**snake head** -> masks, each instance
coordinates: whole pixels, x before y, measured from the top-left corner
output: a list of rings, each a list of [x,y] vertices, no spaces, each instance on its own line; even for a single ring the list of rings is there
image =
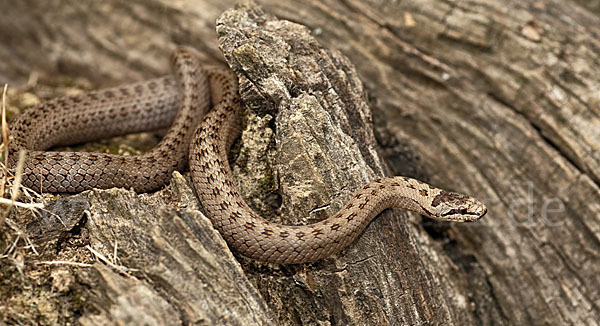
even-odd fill
[[[485,205],[476,199],[472,197],[463,194],[452,192],[442,190],[434,199],[431,204],[435,212],[433,218],[440,221],[467,222],[477,221],[487,213],[487,209]]]

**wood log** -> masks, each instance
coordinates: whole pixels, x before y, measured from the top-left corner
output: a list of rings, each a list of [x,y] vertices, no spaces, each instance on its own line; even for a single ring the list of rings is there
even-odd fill
[[[37,257],[26,247],[11,251],[3,244],[12,259],[2,258],[0,314],[6,323],[87,324],[126,323],[272,324],[322,324],[593,325],[600,323],[600,99],[598,70],[600,17],[573,1],[546,0],[449,2],[434,0],[417,2],[343,1],[260,1],[261,8],[245,1],[232,11],[233,2],[164,1],[21,1],[5,4],[0,15],[0,78],[14,87],[32,80],[32,71],[43,81],[65,76],[87,79],[97,88],[168,74],[168,54],[177,45],[192,45],[205,63],[224,62],[219,43],[235,72],[244,71],[242,93],[249,107],[235,171],[244,193],[262,214],[279,222],[279,210],[287,223],[311,223],[338,209],[357,186],[376,175],[397,174],[421,178],[436,185],[476,196],[488,205],[488,215],[478,223],[465,225],[432,223],[396,210],[380,215],[357,241],[339,254],[311,265],[271,266],[232,256],[202,214],[187,181],[176,174],[170,187],[151,195],[136,195],[123,190],[92,191],[60,200],[51,206],[66,225],[48,216],[10,217],[23,222],[42,255]],[[115,240],[118,244],[116,268],[99,261],[90,268],[35,264],[43,260],[95,261],[86,244],[108,258],[113,257]],[[289,82],[285,71],[303,71],[298,85],[268,86],[265,75]],[[237,32],[248,44],[242,50],[223,41]],[[310,79],[310,71],[320,71],[319,79]],[[23,277],[17,272],[20,260],[24,261]],[[271,53],[287,53],[291,57],[274,57]],[[220,16],[219,33],[215,33],[215,21]],[[2,240],[14,239],[6,230]],[[289,49],[305,49],[304,56]],[[287,172],[284,162],[295,164]]]

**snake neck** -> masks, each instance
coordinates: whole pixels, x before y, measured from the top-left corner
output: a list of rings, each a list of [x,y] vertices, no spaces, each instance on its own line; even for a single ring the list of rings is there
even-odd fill
[[[419,180],[401,176],[387,179],[390,186],[394,191],[394,195],[397,199],[393,207],[409,210],[431,218],[436,219],[439,217],[439,213],[436,208],[432,206],[432,201],[444,191],[442,190]]]
[[[398,176],[399,177],[379,178],[371,181],[355,192],[352,200],[360,202],[365,206],[373,200],[372,206],[377,208],[376,210],[378,214],[386,208],[400,208],[415,212],[432,218],[436,218],[437,214],[426,199],[436,197],[442,190],[425,183],[418,180],[406,177]]]

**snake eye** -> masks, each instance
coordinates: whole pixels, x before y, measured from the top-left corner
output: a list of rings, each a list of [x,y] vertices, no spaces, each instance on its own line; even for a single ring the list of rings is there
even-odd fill
[[[458,209],[459,213],[463,215],[467,214],[467,210],[466,207],[462,206],[461,205]]]

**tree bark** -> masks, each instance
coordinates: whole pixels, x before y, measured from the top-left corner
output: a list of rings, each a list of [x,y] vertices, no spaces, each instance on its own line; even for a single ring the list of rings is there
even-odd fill
[[[284,222],[307,223],[331,214],[367,179],[387,173],[418,177],[441,187],[470,194],[486,202],[489,215],[475,224],[462,225],[425,222],[417,216],[394,211],[379,216],[359,239],[340,254],[312,265],[270,266],[238,257],[240,266],[202,215],[187,183],[177,175],[169,188],[148,197],[115,190],[86,192],[53,205],[65,224],[57,226],[56,220],[31,217],[27,231],[39,246],[48,246],[39,259],[26,250],[25,280],[41,273],[53,279],[51,284],[41,283],[40,292],[54,297],[43,301],[52,307],[62,306],[58,315],[28,308],[26,299],[6,299],[4,321],[80,322],[86,324],[146,321],[153,323],[250,324],[470,324],[595,325],[600,321],[600,115],[600,59],[600,18],[571,1],[448,2],[308,1],[261,1],[262,9],[248,2],[222,16],[234,2],[163,1],[44,1],[7,2],[0,16],[0,80],[17,86],[29,80],[33,71],[45,78],[60,75],[85,78],[100,88],[167,74],[169,52],[177,45],[192,45],[205,62],[223,62],[219,42],[232,69],[241,75],[242,94],[250,108],[235,171],[247,196],[261,186],[257,210],[278,221],[275,205],[288,217],[310,216],[310,220],[288,219]],[[74,237],[109,257],[118,241],[119,263],[137,271],[114,269],[97,263],[90,269],[64,267],[44,268],[26,260],[94,260],[74,243]],[[296,92],[287,98],[264,83],[270,75],[288,81],[281,68],[301,69],[300,62],[314,63],[323,74],[315,85],[302,75],[299,85],[283,85]],[[269,50],[283,50],[292,56],[268,62]],[[26,293],[24,282],[15,282],[5,294]],[[361,83],[365,86],[375,131],[370,131],[370,117]],[[9,304],[19,302],[29,314],[19,314]],[[287,172],[283,162],[294,162],[298,168]],[[295,145],[317,145],[301,153]],[[311,33],[284,19],[306,25]],[[215,34],[215,20],[220,16],[220,31]],[[20,279],[3,271],[2,279]],[[315,67],[305,64],[305,73]],[[328,141],[332,149],[322,150]]]

